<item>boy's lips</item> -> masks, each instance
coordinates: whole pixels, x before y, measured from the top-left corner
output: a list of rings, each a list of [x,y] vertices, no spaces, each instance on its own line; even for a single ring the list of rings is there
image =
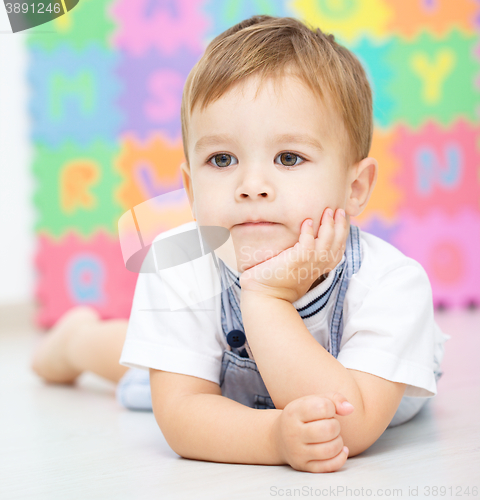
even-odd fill
[[[241,232],[249,232],[254,231],[254,232],[258,231],[265,232],[263,231],[269,232],[274,230],[281,225],[280,224],[271,222],[260,222],[255,222],[257,223],[250,222],[239,224],[234,227],[240,228]]]
[[[268,221],[246,221],[246,222],[239,224],[237,224],[237,226],[242,227],[267,227],[277,225],[277,223]]]

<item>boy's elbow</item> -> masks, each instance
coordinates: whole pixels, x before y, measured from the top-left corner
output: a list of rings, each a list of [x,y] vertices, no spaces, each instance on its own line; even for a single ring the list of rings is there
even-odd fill
[[[197,452],[199,424],[198,420],[192,417],[197,411],[202,413],[202,407],[201,400],[195,399],[205,394],[211,394],[216,395],[222,392],[217,384],[192,376],[150,369],[150,380],[153,412],[157,423],[165,439],[174,452],[185,458],[197,458],[191,454]]]
[[[341,434],[343,439],[344,445],[348,447],[349,451],[348,457],[352,457],[360,454],[374,444],[378,440],[385,430],[388,425],[379,425],[379,423],[368,419],[368,415],[364,415],[359,418],[355,418],[353,414],[348,417],[343,417],[344,419],[350,418],[347,425],[346,420],[340,423],[342,428]]]
[[[349,449],[349,456],[355,456],[363,452],[375,443],[388,427],[397,410],[406,389],[406,384],[390,381],[374,375],[351,369],[350,372],[354,377],[362,399],[362,408],[355,411],[350,415],[345,417],[340,417],[340,422],[342,426],[342,436],[344,443]]]
[[[383,408],[383,412],[379,407],[367,407],[358,412],[357,409],[351,415],[343,417],[336,417],[340,420],[341,428],[341,433],[344,443],[349,449],[349,458],[358,455],[372,446],[383,434],[391,421],[397,407]]]
[[[158,426],[167,443],[175,453],[184,458],[192,458],[188,456],[188,451],[185,446],[184,432],[182,432],[183,426],[182,420],[177,412],[178,408],[176,409],[170,407],[162,401],[160,404],[155,404],[153,397],[152,399],[153,412]]]

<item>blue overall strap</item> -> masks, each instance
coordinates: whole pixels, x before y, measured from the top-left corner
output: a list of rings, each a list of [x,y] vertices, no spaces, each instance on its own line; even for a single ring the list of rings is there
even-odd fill
[[[222,327],[225,337],[233,330],[239,330],[244,332],[243,324],[240,307],[232,289],[236,285],[240,290],[240,278],[232,274],[232,273],[225,265],[221,259],[218,259],[222,286],[221,299],[221,319]],[[243,348],[232,348],[232,350],[238,354]]]
[[[330,330],[330,345],[329,352],[336,358],[338,357],[343,331],[343,304],[350,280],[353,274],[357,273],[361,265],[360,230],[357,226],[351,225],[349,235],[346,243],[346,247],[345,256],[346,254],[345,265],[339,274],[340,280],[339,285],[339,289],[332,318]]]

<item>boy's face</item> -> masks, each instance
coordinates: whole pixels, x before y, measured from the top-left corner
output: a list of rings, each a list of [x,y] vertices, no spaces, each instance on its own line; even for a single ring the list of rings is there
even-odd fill
[[[182,165],[184,184],[198,224],[222,226],[230,230],[236,255],[236,263],[226,262],[241,272],[295,245],[299,238],[301,224],[307,218],[313,218],[313,231],[318,231],[324,208],[345,208],[348,192],[348,178],[346,164],[346,133],[339,117],[323,105],[309,89],[293,76],[286,76],[277,90],[270,79],[266,82],[255,100],[254,95],[258,87],[258,77],[254,76],[243,81],[201,112],[195,107],[190,121],[188,150],[191,165]],[[258,218],[275,224],[242,224]],[[308,137],[319,145],[303,142]]]

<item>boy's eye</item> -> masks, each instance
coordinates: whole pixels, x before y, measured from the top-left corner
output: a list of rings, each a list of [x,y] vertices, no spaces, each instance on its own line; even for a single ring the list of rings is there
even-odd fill
[[[284,166],[296,166],[297,164],[297,160],[302,158],[294,153],[289,152],[286,152],[279,154],[281,161]]]
[[[232,159],[236,161],[236,160],[232,155],[224,153],[220,153],[213,156],[207,162],[213,161],[215,166],[224,168],[230,166],[232,163]],[[300,156],[291,152],[280,153],[276,158],[280,158],[282,164],[289,167],[298,165],[297,160],[305,160]]]
[[[233,156],[228,154],[221,153],[213,156],[209,159],[209,161],[213,161],[214,159],[214,165],[218,167],[226,167],[230,166],[231,163],[234,158]]]

